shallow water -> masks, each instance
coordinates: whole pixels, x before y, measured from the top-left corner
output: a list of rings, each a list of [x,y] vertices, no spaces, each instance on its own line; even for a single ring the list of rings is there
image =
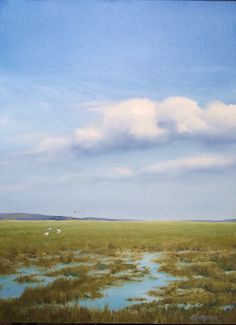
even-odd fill
[[[24,291],[27,287],[35,287],[41,285],[46,285],[55,280],[55,277],[53,277],[45,276],[41,275],[42,270],[38,268],[34,267],[23,267],[19,269],[17,274],[1,275],[0,278],[0,298],[4,299],[13,298],[21,296]],[[16,278],[20,276],[25,276],[28,275],[37,275],[35,278],[41,282],[21,282],[15,281]]]
[[[91,266],[95,263],[91,262],[74,262],[70,263],[59,263],[54,265],[50,267],[39,267],[35,266],[23,267],[18,268],[16,273],[14,274],[0,275],[0,298],[3,299],[13,298],[20,297],[26,288],[30,287],[45,286],[57,279],[63,277],[62,275],[58,276],[49,276],[48,274],[55,271],[60,271],[61,269],[75,267],[83,265]],[[29,276],[33,275],[37,282],[19,282],[15,280],[20,276]],[[96,269],[94,273],[96,275]],[[70,276],[65,277],[69,278]]]
[[[158,271],[160,264],[154,262],[153,259],[159,257],[161,254],[151,254],[147,253],[142,255],[139,260],[133,260],[130,256],[122,257],[123,261],[125,259],[127,263],[136,263],[140,271],[148,269],[149,273],[139,277],[132,281],[119,281],[119,284],[108,287],[102,291],[105,297],[94,299],[84,299],[79,301],[75,301],[68,303],[71,305],[79,304],[91,308],[103,308],[107,305],[110,309],[117,310],[139,302],[135,299],[142,299],[146,301],[151,301],[158,298],[151,297],[147,293],[149,290],[165,286],[172,280],[177,278],[170,276],[166,273]],[[57,276],[49,276],[43,275],[46,273],[59,270],[66,267],[72,267],[82,265],[92,265],[92,263],[76,262],[78,263],[60,263],[55,265],[50,268],[38,267],[34,266],[28,267],[21,267],[18,269],[16,274],[2,275],[0,277],[0,298],[4,299],[17,297],[21,296],[24,291],[27,287],[45,286],[57,279]],[[17,282],[16,278],[20,276],[26,276],[32,275],[41,282]],[[108,270],[92,270],[88,273],[98,276],[110,271]],[[123,271],[115,274],[118,276],[129,274],[129,271]],[[104,258],[100,256],[100,262],[104,262]],[[112,260],[112,258],[107,258],[107,262]],[[134,299],[133,301],[128,301],[129,298]]]
[[[77,301],[69,304],[74,305],[78,304],[90,308],[103,309],[106,305],[110,309],[114,310],[118,310],[123,308],[140,302],[136,300],[130,301],[126,299],[145,299],[147,302],[158,299],[148,295],[147,292],[152,289],[156,287],[162,287],[167,285],[171,280],[175,280],[177,277],[170,276],[166,273],[162,272],[158,272],[159,264],[154,262],[153,259],[160,256],[157,254],[148,254],[143,255],[141,259],[136,263],[140,269],[149,268],[149,274],[139,278],[139,281],[127,281],[123,282],[120,286],[112,286],[107,288],[103,291],[104,297],[100,298],[92,299],[85,299]]]
[[[15,274],[0,275],[0,298],[4,299],[20,297],[26,288],[31,287],[41,286],[45,286],[52,282],[58,278],[57,276],[49,276],[44,274],[62,269],[68,267],[72,267],[80,265],[84,263],[72,263],[68,264],[64,263],[59,263],[49,268],[32,266],[28,267],[21,267],[17,269],[17,273]],[[20,276],[29,276],[33,275],[36,280],[39,280],[39,282],[19,282],[15,280]]]

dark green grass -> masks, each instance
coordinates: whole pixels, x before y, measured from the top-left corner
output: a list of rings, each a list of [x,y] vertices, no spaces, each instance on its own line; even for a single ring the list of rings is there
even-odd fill
[[[43,254],[49,255],[56,254],[60,251],[76,250],[79,249],[97,253],[111,252],[117,249],[133,249],[151,251],[156,251],[171,250],[175,251],[184,250],[195,250],[202,251],[210,249],[221,249],[236,248],[236,223],[202,223],[180,222],[109,222],[67,221],[63,222],[37,221],[25,222],[27,221],[0,221],[0,252],[1,256],[14,261],[19,254],[27,254],[27,256],[33,258],[38,257]],[[60,235],[54,233],[48,237],[42,235],[49,226],[55,227],[59,225],[63,230]]]

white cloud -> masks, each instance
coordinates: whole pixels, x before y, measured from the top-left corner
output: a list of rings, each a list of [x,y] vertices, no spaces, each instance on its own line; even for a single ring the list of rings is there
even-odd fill
[[[116,167],[109,170],[100,174],[98,178],[100,179],[117,180],[126,180],[137,178],[143,178],[156,176],[160,175],[171,176],[177,176],[186,173],[190,172],[194,172],[213,171],[221,169],[226,169],[233,166],[236,166],[236,157],[226,157],[218,155],[199,155],[197,156],[193,156],[182,158],[176,159],[157,162],[143,167],[139,169],[133,169],[129,167]]]
[[[69,148],[71,145],[71,139],[70,137],[62,136],[55,136],[51,137],[44,137],[39,143],[34,150],[31,151],[32,154],[38,154],[45,153],[52,154],[64,151],[64,150]]]
[[[157,123],[157,110],[156,103],[148,99],[129,99],[131,100],[124,101],[107,108],[104,115],[103,123],[103,127],[109,133],[123,133],[135,138],[140,139],[150,139],[157,138],[165,133],[165,130],[159,127]]]
[[[103,174],[102,177],[110,179],[128,179],[134,177],[135,175],[134,171],[130,168],[124,167],[116,167],[112,169]]]
[[[101,129],[94,127],[89,127],[87,128],[81,128],[76,130],[75,132],[75,136],[74,141],[75,145],[79,146],[86,149],[92,148],[98,146],[104,139],[105,141],[105,135],[102,129]]]
[[[232,166],[236,164],[236,158],[232,157],[212,156],[208,155],[203,155],[199,156],[196,156],[161,162],[154,164],[148,166],[143,169],[143,172],[149,174],[179,173],[191,171],[198,171],[209,170],[217,168],[222,168]]]
[[[209,132],[213,134],[220,135],[226,135],[231,136],[236,134],[236,105],[227,105],[221,102],[215,102],[210,104],[209,104],[206,110],[205,114],[205,118],[209,126]]]
[[[203,109],[193,100],[183,97],[171,97],[161,102],[155,102],[148,99],[137,98],[124,101],[106,107],[101,111],[102,116],[99,122],[91,127],[76,130],[76,136],[77,144],[83,148],[93,148],[97,146],[102,146],[117,147],[120,143],[123,147],[124,141],[133,141],[134,145],[142,143],[154,143],[169,137],[187,136],[203,137],[207,138],[212,137],[227,136],[234,139],[236,138],[236,105],[229,105],[219,102],[215,102],[208,105]]]
[[[178,134],[196,134],[207,131],[208,127],[204,117],[204,110],[199,107],[196,102],[187,98],[181,97],[171,97],[164,101],[157,104],[156,108],[157,110],[157,123],[166,123],[167,132],[175,131]],[[171,124],[173,129],[171,131]]]
[[[156,122],[157,116],[156,104],[148,99],[133,99],[125,101],[116,104],[105,106],[102,111],[102,118],[96,125],[78,129],[75,132],[75,138],[74,143],[83,149],[92,149],[98,147],[113,147],[125,146],[127,139],[139,142],[148,141],[155,141],[158,137],[163,136],[166,132],[164,129],[160,128]]]
[[[194,138],[200,140],[212,138],[218,139],[222,137],[225,140],[236,140],[236,105],[228,105],[221,102],[213,102],[202,108],[194,100],[184,97],[170,97],[163,101],[157,102],[144,98],[135,98],[112,104],[101,105],[98,110],[100,118],[91,125],[81,128],[76,129],[73,134],[67,137],[52,137],[42,141],[39,145],[37,151],[41,152],[50,150],[55,151],[69,147],[77,147],[77,149],[89,151],[110,148],[116,148],[133,147],[142,145],[153,144],[163,141],[168,141],[169,138],[177,138],[181,136]]]

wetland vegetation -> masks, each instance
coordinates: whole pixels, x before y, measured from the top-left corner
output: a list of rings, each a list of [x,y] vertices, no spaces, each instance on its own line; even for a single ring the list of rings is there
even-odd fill
[[[0,221],[0,322],[7,322],[88,322],[104,323],[108,322],[153,323],[234,323],[236,318],[236,223],[158,222],[124,222],[66,221]],[[47,237],[43,235],[47,228],[61,226],[62,231],[59,235],[54,233]]]

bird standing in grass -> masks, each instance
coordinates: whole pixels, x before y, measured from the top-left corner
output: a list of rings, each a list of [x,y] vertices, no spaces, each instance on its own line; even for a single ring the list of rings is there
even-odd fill
[[[51,229],[52,231],[52,227],[48,227],[47,231],[44,233],[45,236],[49,236],[50,234]]]

